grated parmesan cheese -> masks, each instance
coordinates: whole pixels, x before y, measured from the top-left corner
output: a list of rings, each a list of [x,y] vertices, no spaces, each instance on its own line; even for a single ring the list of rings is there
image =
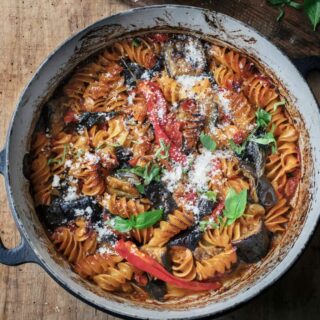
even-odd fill
[[[77,193],[77,188],[73,186],[69,186],[67,190],[67,193],[64,197],[65,202],[66,201],[70,201],[75,200],[79,198],[79,195]]]
[[[60,179],[59,175],[54,174],[52,183],[52,187],[59,187],[60,185]]]

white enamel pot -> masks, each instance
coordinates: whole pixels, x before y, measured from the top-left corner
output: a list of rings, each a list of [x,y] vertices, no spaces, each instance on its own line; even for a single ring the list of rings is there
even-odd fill
[[[140,8],[102,19],[70,38],[51,54],[39,68],[21,96],[9,127],[6,144],[0,155],[0,171],[5,177],[7,193],[13,216],[21,233],[21,244],[15,249],[6,249],[0,240],[0,262],[9,265],[16,265],[29,262],[38,263],[63,287],[78,298],[95,307],[108,313],[126,318],[151,319],[192,319],[217,315],[251,299],[277,280],[294,262],[304,249],[317,224],[320,213],[320,118],[317,104],[303,76],[285,55],[263,36],[242,23],[222,14],[193,7],[165,5]],[[23,175],[23,157],[29,151],[30,137],[42,106],[48,99],[60,82],[78,63],[105,46],[113,40],[131,33],[150,30],[152,28],[169,31],[182,30],[203,36],[216,38],[229,44],[256,58],[268,71],[271,76],[276,75],[276,82],[285,88],[293,108],[289,111],[301,133],[300,142],[302,153],[303,171],[302,182],[294,211],[298,211],[294,215],[289,228],[278,247],[262,262],[256,265],[253,272],[222,292],[199,299],[191,299],[183,303],[171,304],[152,304],[132,302],[101,291],[93,285],[80,279],[56,253],[35,213],[33,202],[29,193],[29,183]],[[312,57],[300,62],[301,71],[306,73],[309,69],[319,67],[319,57]]]

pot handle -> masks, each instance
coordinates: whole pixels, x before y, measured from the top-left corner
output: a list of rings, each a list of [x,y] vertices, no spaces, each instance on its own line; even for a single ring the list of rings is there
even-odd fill
[[[28,242],[21,233],[21,240],[20,244],[16,247],[11,249],[6,248],[3,243],[0,236],[0,263],[11,266],[19,265],[25,263],[32,262],[40,264],[40,261],[31,248]],[[6,159],[6,149],[4,148],[0,153],[0,172],[4,177],[6,174],[6,167],[5,163]]]
[[[308,56],[310,57],[297,58],[293,58],[292,61],[293,63],[300,72],[304,78],[306,78],[309,72],[313,70],[317,70],[320,71],[320,56]]]

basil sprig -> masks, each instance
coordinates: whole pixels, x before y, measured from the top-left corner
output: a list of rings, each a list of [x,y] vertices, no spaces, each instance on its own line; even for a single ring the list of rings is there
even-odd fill
[[[238,193],[232,188],[231,187],[228,191],[225,202],[225,206],[223,211],[223,215],[226,219],[226,224],[229,225],[233,224],[235,221],[243,215],[246,207],[247,201],[247,189],[244,189]]]
[[[136,216],[132,215],[131,215],[129,219],[125,219],[118,216],[111,220],[107,221],[107,224],[117,231],[124,233],[132,230],[133,229],[144,229],[149,227],[153,225],[158,222],[161,218],[163,214],[163,210],[159,209],[160,210],[154,210],[141,213]]]
[[[256,113],[256,118],[257,126],[260,127],[264,127],[264,128],[268,126],[271,121],[271,119],[272,117],[270,113],[260,108],[259,108]]]
[[[219,224],[213,221],[207,220],[203,220],[199,222],[199,230],[202,232],[204,232],[207,228],[214,229],[219,227]]]
[[[257,126],[256,127],[242,144],[238,145],[231,138],[229,141],[229,146],[236,154],[240,156],[244,151],[248,142],[251,141],[261,145],[271,145],[272,153],[275,153],[277,149],[277,144],[274,135],[275,126],[273,124],[271,131],[267,132],[260,136],[255,136],[256,132],[260,128],[266,129],[270,123],[272,118],[271,114],[263,109],[259,108],[256,114],[256,122]]]
[[[317,26],[320,22],[320,1],[318,0],[305,0],[304,3],[299,3],[295,1],[287,0],[267,0],[271,5],[276,6],[279,8],[279,14],[277,18],[277,22],[283,18],[284,14],[284,7],[287,6],[294,8],[298,10],[303,9],[305,13],[308,17],[313,27],[313,30],[316,31]]]
[[[208,200],[209,200],[213,202],[216,202],[217,198],[217,193],[214,191],[208,191],[203,194]]]
[[[200,138],[200,140],[203,146],[210,151],[212,151],[216,150],[217,145],[216,143],[210,136],[203,133],[201,133]]]
[[[120,169],[119,171],[124,172],[129,172],[135,174],[140,177],[144,180],[144,185],[148,185],[154,180],[158,182],[159,180],[160,182],[161,167],[155,164],[148,164],[144,167],[140,166],[138,166],[131,168]]]

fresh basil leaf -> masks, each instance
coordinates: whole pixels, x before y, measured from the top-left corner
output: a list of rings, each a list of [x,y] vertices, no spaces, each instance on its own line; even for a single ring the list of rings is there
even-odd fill
[[[144,229],[149,227],[153,225],[158,222],[161,218],[163,214],[163,210],[151,210],[153,211],[149,211],[142,213],[138,214],[136,217],[134,228],[139,229]]]
[[[155,158],[158,159],[167,159],[169,156],[170,144],[166,145],[162,138],[161,140],[160,138],[160,147],[158,149],[155,154]]]
[[[313,30],[316,31],[317,26],[320,22],[320,1],[318,0],[305,0],[304,3],[304,11],[307,15],[313,27]]]
[[[232,188],[228,190],[228,191],[225,202],[225,207],[223,211],[223,213],[224,217],[228,219],[227,220],[226,225],[230,225],[236,221],[236,220],[242,216],[245,210],[247,202],[247,189],[242,190],[238,193]]]
[[[298,10],[303,8],[304,6],[304,4],[293,1],[291,1],[288,3],[288,7],[289,6],[293,8],[298,9]]]
[[[208,191],[204,193],[204,195],[207,199],[211,201],[216,202],[217,197],[217,193],[214,191]]]
[[[274,136],[272,132],[266,132],[264,136],[260,137],[251,137],[250,140],[251,141],[255,142],[262,145],[276,144],[276,141]]]
[[[203,232],[207,229],[210,228],[210,229],[214,229],[219,227],[219,224],[213,221],[208,220],[204,220],[199,222],[199,228],[201,232]]]
[[[277,111],[277,109],[278,107],[286,104],[286,100],[281,100],[283,101],[278,102],[273,105],[273,110],[276,111]]]
[[[135,47],[139,47],[141,43],[141,41],[137,38],[133,38],[132,43],[133,46]]]
[[[140,194],[145,194],[145,188],[143,184],[138,184],[140,185],[136,185],[136,187]]]
[[[134,222],[130,219],[125,219],[118,216],[113,219],[108,221],[107,220],[107,224],[111,226],[114,229],[120,232],[124,233],[129,231],[132,230]]]
[[[217,145],[216,143],[210,136],[203,133],[201,133],[200,138],[200,140],[203,146],[207,149],[211,151],[214,151],[216,149]]]
[[[229,144],[231,149],[238,155],[241,155],[245,149],[246,144],[246,140],[243,144],[239,145],[238,145],[231,139],[230,141],[229,139]]]
[[[271,119],[272,117],[270,113],[260,108],[259,108],[256,113],[256,114],[257,119],[256,120],[258,127],[267,127],[271,121]]]
[[[149,185],[151,182],[151,181],[155,180],[157,181],[160,177],[161,169],[158,165],[152,164],[152,165],[149,171],[147,165],[146,168],[144,179],[144,183],[145,185]]]
[[[285,13],[284,9],[281,7],[279,7],[279,13],[276,19],[277,23],[278,22],[284,17]]]

